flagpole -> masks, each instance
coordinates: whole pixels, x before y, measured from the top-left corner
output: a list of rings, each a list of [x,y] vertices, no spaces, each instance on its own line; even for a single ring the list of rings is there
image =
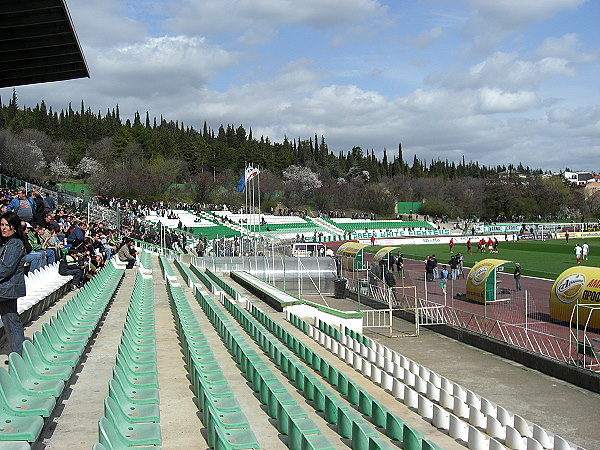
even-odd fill
[[[260,231],[260,227],[261,219],[260,221],[261,209],[261,205],[260,186],[260,166],[257,166],[258,170],[258,175],[256,176],[258,189],[258,204],[259,224],[259,229]],[[259,232],[259,236],[260,238],[260,234]]]

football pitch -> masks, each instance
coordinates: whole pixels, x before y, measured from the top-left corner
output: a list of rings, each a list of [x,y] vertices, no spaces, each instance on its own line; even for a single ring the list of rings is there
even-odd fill
[[[466,244],[454,244],[453,253],[462,252],[465,266],[470,268],[477,262],[487,258],[503,259],[514,262],[505,265],[505,271],[512,273],[516,262],[521,263],[522,275],[545,278],[554,280],[566,269],[576,265],[576,259],[574,250],[576,243],[582,244],[586,241],[590,248],[588,261],[582,261],[581,265],[596,267],[600,267],[600,240],[569,239],[568,244],[564,239],[560,240],[536,241],[531,240],[511,241],[506,242],[500,238],[498,253],[477,253],[477,243],[472,240],[472,246],[473,254],[469,255],[466,250]],[[400,243],[399,247],[405,258],[423,260],[429,255],[435,254],[439,264],[447,264],[451,256],[448,244],[418,245],[404,245]],[[376,252],[380,247],[365,247],[366,252]],[[396,251],[391,252],[396,256]]]

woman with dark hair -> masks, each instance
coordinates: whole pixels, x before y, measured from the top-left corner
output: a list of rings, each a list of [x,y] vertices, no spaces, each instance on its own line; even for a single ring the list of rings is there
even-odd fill
[[[10,212],[0,215],[0,316],[11,351],[21,354],[24,340],[24,329],[17,311],[17,299],[25,295],[24,260],[27,239],[23,232],[20,219],[15,213]]]

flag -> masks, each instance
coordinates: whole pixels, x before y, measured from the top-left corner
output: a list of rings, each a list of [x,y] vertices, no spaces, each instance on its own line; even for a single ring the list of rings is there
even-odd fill
[[[245,188],[245,175],[244,173],[238,182],[236,188],[238,192],[243,192]]]
[[[259,169],[249,166],[246,170],[245,175],[246,179],[246,183],[248,182],[255,177],[259,175],[260,171]]]
[[[259,175],[260,171],[260,170],[251,166],[249,166],[245,169],[244,173],[238,182],[236,188],[238,192],[242,192],[245,190],[245,186],[250,180]]]

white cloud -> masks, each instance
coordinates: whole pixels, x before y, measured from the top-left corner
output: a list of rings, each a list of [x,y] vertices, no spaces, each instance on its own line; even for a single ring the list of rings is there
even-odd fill
[[[423,31],[415,37],[410,40],[411,45],[417,48],[425,48],[431,45],[444,34],[444,30],[440,27],[435,27],[430,29]]]
[[[335,28],[362,21],[367,17],[378,16],[385,13],[386,7],[376,0],[305,0],[300,2],[293,0],[207,0],[200,2],[193,0],[172,0],[162,11],[171,17],[166,21],[166,26],[178,32],[196,34],[199,30],[203,33],[244,32],[255,27],[270,27],[280,25],[305,25],[320,28]]]
[[[484,113],[514,112],[523,111],[536,107],[538,103],[536,94],[530,91],[525,91],[513,93],[505,92],[496,89],[484,88],[478,92],[479,102],[479,110]]]
[[[183,93],[188,89],[196,89],[204,87],[219,70],[238,64],[236,55],[225,51],[215,46],[207,44],[204,38],[172,37],[148,38],[139,43],[117,47],[101,52],[92,51],[90,64],[94,83],[104,92],[115,96],[124,95],[137,97],[142,101],[147,95],[162,96]]]
[[[77,34],[86,55],[88,47],[100,47],[111,46],[122,43],[133,42],[143,38],[145,31],[145,25],[124,15],[125,10],[122,2],[115,0],[104,0],[100,2],[69,2],[69,9]]]
[[[527,27],[532,24],[549,18],[564,10],[574,10],[583,4],[588,0],[529,0],[525,1],[519,0],[471,0],[472,16],[467,28],[475,35],[474,42],[474,49],[479,52],[486,51],[492,48],[506,37]]]

